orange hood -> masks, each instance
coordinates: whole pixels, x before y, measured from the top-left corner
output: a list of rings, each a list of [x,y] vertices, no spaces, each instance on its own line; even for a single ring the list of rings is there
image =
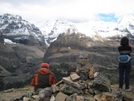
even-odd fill
[[[50,74],[50,71],[48,69],[44,68],[39,67],[41,68],[38,69],[38,73],[39,72],[42,74]]]

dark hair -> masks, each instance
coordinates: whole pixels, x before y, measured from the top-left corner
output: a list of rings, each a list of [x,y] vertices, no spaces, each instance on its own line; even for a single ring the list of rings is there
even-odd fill
[[[69,76],[71,72],[75,72],[76,71],[76,67],[75,66],[71,66],[70,68],[69,66],[68,72],[68,76]]]
[[[127,46],[129,43],[129,39],[127,37],[123,37],[120,42],[120,45],[125,46]]]

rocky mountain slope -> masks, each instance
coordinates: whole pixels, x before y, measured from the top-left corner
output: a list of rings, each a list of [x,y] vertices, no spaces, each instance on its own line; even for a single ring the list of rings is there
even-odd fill
[[[117,58],[119,54],[118,53],[117,47],[120,45],[120,40],[123,36],[127,36],[130,40],[130,43],[133,47],[134,39],[134,17],[132,16],[125,16],[125,17],[121,19],[117,22],[113,23],[103,22],[96,22],[92,21],[81,23],[74,23],[65,21],[61,22],[60,20],[52,21],[48,22],[41,26],[40,27],[42,31],[42,33],[48,37],[48,38],[51,37],[58,39],[56,40],[50,44],[50,47],[48,47],[47,51],[44,56],[44,61],[50,61],[50,63],[54,63],[71,62],[75,62],[79,54],[84,53],[85,53],[89,54],[90,62],[101,67],[105,66],[110,67],[117,67],[118,63]],[[58,34],[56,33],[61,33],[63,34]],[[133,58],[133,54],[132,52],[132,56]],[[60,36],[55,36],[58,35]]]
[[[42,61],[42,58],[44,54],[44,51],[43,51],[36,46],[29,46],[21,44],[5,44],[0,42],[0,90],[7,89],[11,87],[23,86],[31,77],[32,75],[37,69]]]
[[[15,86],[21,86],[25,84],[30,79],[32,75],[37,69],[42,61],[42,58],[47,47],[45,43],[44,36],[43,36],[41,31],[35,25],[30,23],[22,18],[22,17],[18,15],[8,14],[2,14],[4,15],[0,15],[0,86],[0,90],[6,89]]]
[[[93,38],[88,37],[83,34],[79,33],[71,33],[73,34],[67,33],[66,33],[59,35],[59,36],[56,41],[53,42],[47,50],[45,54],[44,55],[44,61],[48,61],[52,64],[63,63],[68,63],[72,65],[76,63],[77,59],[80,54],[88,54],[90,62],[95,65],[100,67],[104,67],[117,68],[118,66],[118,59],[117,59],[119,55],[117,48],[120,44],[120,37],[111,37],[111,40],[108,40],[99,36],[96,36]],[[130,43],[133,47],[133,43],[134,43],[131,39]],[[132,57],[134,57],[134,55],[132,52]],[[129,35],[128,36],[129,38]]]

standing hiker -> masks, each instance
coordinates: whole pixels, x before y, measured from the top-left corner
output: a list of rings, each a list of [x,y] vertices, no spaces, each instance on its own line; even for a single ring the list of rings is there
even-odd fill
[[[53,84],[57,84],[55,83],[57,82],[55,77],[53,73],[49,70],[50,67],[48,63],[42,63],[40,69],[39,67],[37,73],[34,74],[31,82],[31,86],[34,86],[34,91],[35,91],[39,88],[44,88],[49,87]]]
[[[131,59],[130,55],[131,57],[130,53],[132,52],[132,48],[129,44],[129,39],[127,37],[123,37],[120,42],[120,47],[119,45],[118,50],[120,54],[118,61],[119,59],[119,89],[123,89],[124,77],[124,73],[125,75],[125,87],[126,91],[130,91],[129,84],[130,77],[131,65]]]

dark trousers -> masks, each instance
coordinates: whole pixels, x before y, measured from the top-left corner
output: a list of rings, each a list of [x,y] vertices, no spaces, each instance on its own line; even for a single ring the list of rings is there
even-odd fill
[[[129,89],[129,82],[130,78],[131,64],[131,59],[129,62],[125,63],[119,63],[119,88],[121,88],[122,90],[124,82],[124,77],[125,79],[125,89]]]

